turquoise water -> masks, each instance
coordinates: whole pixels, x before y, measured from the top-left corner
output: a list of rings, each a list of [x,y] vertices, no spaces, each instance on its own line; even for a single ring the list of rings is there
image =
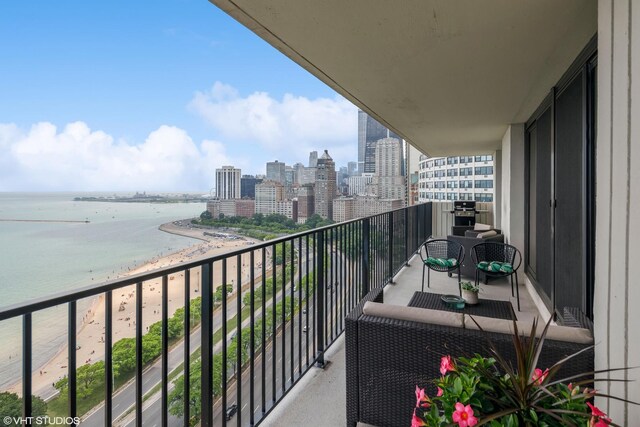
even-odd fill
[[[72,198],[79,196],[108,195],[95,193],[0,193],[0,219],[22,219],[88,221],[90,223],[38,222],[26,222],[0,221],[0,307],[11,305],[101,282],[159,255],[171,253],[195,244],[196,240],[159,231],[158,226],[174,220],[198,216],[206,207],[205,203],[156,204],[142,203],[76,202]],[[66,339],[66,312],[63,307],[58,310],[50,310],[34,317],[34,367],[50,358]],[[15,372],[19,372],[20,334],[20,323],[18,319],[0,323],[0,387],[15,379]]]

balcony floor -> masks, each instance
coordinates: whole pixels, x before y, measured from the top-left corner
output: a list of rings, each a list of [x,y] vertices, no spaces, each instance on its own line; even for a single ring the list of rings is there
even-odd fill
[[[330,362],[325,369],[313,368],[300,381],[264,421],[261,425],[268,426],[293,426],[312,425],[322,427],[344,426],[346,422],[344,333],[325,353],[325,359]],[[395,279],[395,284],[386,286],[384,293],[384,303],[400,305],[407,305],[413,293],[421,288],[422,270],[420,257],[415,256],[410,263],[411,267],[402,269]],[[481,285],[480,297],[485,299],[510,300],[515,310],[517,306],[516,299],[511,297],[511,289],[508,279],[493,280],[490,285]],[[540,315],[524,284],[524,279],[522,273],[519,277],[521,311],[517,312],[518,320],[530,320]],[[431,287],[428,291],[444,294],[457,294],[457,277],[449,278],[446,274],[431,272]],[[410,424],[410,415],[407,419],[407,424]]]

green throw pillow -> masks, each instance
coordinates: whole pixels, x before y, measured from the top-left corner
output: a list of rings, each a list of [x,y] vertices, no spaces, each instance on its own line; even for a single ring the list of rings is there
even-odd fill
[[[425,263],[430,266],[447,268],[452,267],[457,265],[457,260],[454,258],[445,259],[443,258],[428,257]]]
[[[507,274],[511,274],[513,271],[513,267],[510,263],[504,262],[493,261],[489,262],[485,261],[482,261],[477,264],[477,267],[480,269],[489,272],[499,272]]]

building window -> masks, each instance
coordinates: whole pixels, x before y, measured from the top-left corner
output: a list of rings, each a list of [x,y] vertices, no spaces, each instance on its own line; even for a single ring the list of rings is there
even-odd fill
[[[461,200],[465,201],[465,200],[469,201],[473,200],[473,194],[471,193],[460,193],[459,196],[459,200]]]
[[[436,181],[435,184],[435,188],[439,189],[443,189],[446,188],[446,182],[444,181]]]
[[[458,169],[448,169],[447,172],[447,176],[449,177],[453,177],[458,176]]]
[[[426,177],[429,178],[433,178],[433,171],[430,171],[426,172]]]
[[[475,174],[478,175],[492,175],[493,173],[493,166],[484,166],[482,167],[475,167]]]
[[[460,163],[469,163],[473,162],[473,157],[471,156],[461,156],[460,159]]]
[[[456,193],[448,193],[447,196],[447,200],[458,200],[458,194]]]
[[[468,167],[464,168],[460,168],[459,175],[462,176],[472,176],[473,174],[473,168],[471,167]]]
[[[460,188],[473,188],[473,181],[469,180],[461,180],[460,183]]]
[[[493,202],[493,195],[489,193],[475,193],[475,201],[480,202]]]
[[[458,163],[458,157],[448,157],[447,160],[447,164],[449,165],[453,165]]]
[[[445,193],[443,192],[437,192],[433,194],[435,195],[434,196],[435,200],[445,200]]]
[[[443,170],[436,170],[434,174],[434,176],[440,178],[445,177],[446,173],[445,172],[447,171]]]
[[[447,188],[458,188],[458,182],[456,181],[448,181],[447,184]]]
[[[475,188],[493,188],[493,180],[476,180],[475,183]]]
[[[434,165],[433,161],[428,161],[427,164],[427,168],[433,168],[433,163]]]
[[[484,155],[482,156],[475,156],[475,161],[478,162],[486,162],[494,160],[492,155]]]

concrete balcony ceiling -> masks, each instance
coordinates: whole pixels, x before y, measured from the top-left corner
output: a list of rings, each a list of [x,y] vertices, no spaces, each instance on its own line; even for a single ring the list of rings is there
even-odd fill
[[[402,136],[423,152],[432,156],[486,153],[497,149],[508,124],[526,121],[597,30],[597,0],[401,0],[276,0],[266,1],[244,0],[210,0],[216,5],[359,107]]]

